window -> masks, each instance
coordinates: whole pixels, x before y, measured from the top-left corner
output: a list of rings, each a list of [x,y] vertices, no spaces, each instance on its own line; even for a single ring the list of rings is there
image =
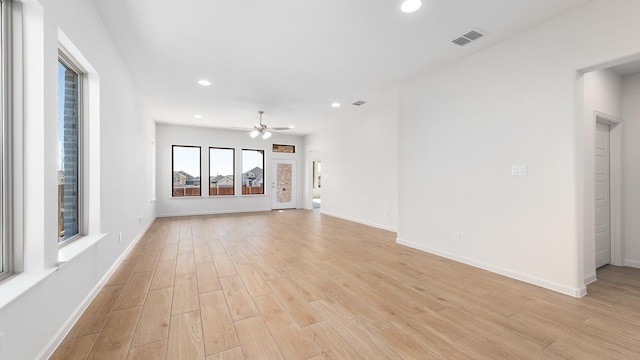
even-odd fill
[[[235,195],[235,184],[234,180],[235,168],[235,150],[231,148],[209,148],[209,169],[210,173],[209,182],[209,196],[228,195]]]
[[[198,146],[184,146],[172,145],[172,197],[178,197],[201,196],[201,191],[200,165],[201,163],[201,148]]]
[[[260,150],[242,149],[242,195],[251,194],[264,194],[264,150]]]
[[[273,144],[272,146],[272,150],[273,152],[288,153],[295,153],[295,146],[293,145]]]
[[[82,180],[80,167],[81,153],[81,73],[76,65],[60,52],[58,62],[58,244],[62,246],[80,235],[81,213],[80,205],[82,204],[81,191]]]

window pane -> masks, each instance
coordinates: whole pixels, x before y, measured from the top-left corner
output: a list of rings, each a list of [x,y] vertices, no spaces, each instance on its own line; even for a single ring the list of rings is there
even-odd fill
[[[58,240],[59,244],[79,234],[79,102],[79,74],[59,60],[58,65],[58,193],[58,206],[59,210],[58,217]]]
[[[180,146],[174,145],[172,151],[173,166],[172,193],[172,197],[196,196],[200,196],[200,186],[201,188],[200,174],[201,148],[194,146]]]
[[[209,157],[210,161],[209,196],[226,195],[234,195],[234,176],[235,172],[234,165],[234,149],[226,148],[209,148],[210,152]]]
[[[254,150],[242,149],[242,194],[264,194],[264,150]]]

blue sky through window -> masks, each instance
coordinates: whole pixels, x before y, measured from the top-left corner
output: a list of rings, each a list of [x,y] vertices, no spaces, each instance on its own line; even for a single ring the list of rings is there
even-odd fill
[[[210,151],[210,176],[215,177],[213,176],[221,175],[225,176],[234,175],[233,171],[234,157],[234,153],[233,149],[229,149],[212,148]]]
[[[173,171],[184,171],[195,177],[200,177],[200,148],[183,146],[184,147],[176,146],[173,149]],[[244,173],[256,167],[263,168],[263,150],[242,150],[242,172]],[[210,176],[214,176],[219,173],[222,175],[233,175],[233,162],[221,159],[217,160],[215,157],[212,162],[212,167],[216,173],[210,173]]]
[[[263,156],[264,152],[256,150],[243,150],[242,155],[242,172],[244,173],[256,167],[263,168]]]
[[[64,135],[63,125],[64,111],[64,81],[66,68],[59,60],[58,62],[58,104],[58,110],[57,114],[58,118],[58,171],[63,171],[63,163],[62,159],[64,159],[64,149],[62,140]]]
[[[183,171],[194,177],[200,177],[200,147],[173,146],[173,171]]]

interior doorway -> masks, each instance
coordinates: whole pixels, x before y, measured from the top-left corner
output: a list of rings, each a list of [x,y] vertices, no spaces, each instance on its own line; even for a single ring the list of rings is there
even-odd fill
[[[579,237],[579,251],[583,258],[579,268],[579,273],[582,278],[581,295],[586,294],[587,285],[597,280],[597,269],[607,264],[618,266],[624,266],[626,262],[622,220],[624,214],[622,201],[623,183],[623,136],[625,132],[622,118],[627,115],[631,93],[626,88],[626,76],[617,67],[604,64],[585,69],[577,87],[583,95],[578,102],[582,121],[579,132],[584,140],[584,146],[580,149],[584,155],[581,170],[583,197],[577,200],[581,202],[583,219]]]
[[[595,186],[594,190],[595,222],[595,267],[598,268],[607,264],[623,266],[624,262],[622,231],[622,176],[622,147],[623,129],[622,120],[613,116],[596,112],[594,128],[594,174]]]
[[[317,160],[313,162],[313,167],[312,174],[313,178],[312,199],[312,207],[314,211],[320,211],[321,205],[321,197],[322,193],[321,189],[322,183],[321,185],[322,179],[322,170],[321,161]]]

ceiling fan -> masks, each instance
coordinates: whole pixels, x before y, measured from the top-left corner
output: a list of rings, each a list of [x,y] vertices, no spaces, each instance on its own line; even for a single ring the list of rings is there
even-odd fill
[[[279,127],[269,127],[265,124],[262,123],[262,116],[265,111],[258,111],[259,115],[259,123],[254,125],[253,129],[251,129],[248,133],[251,138],[256,138],[259,134],[264,139],[268,139],[272,134],[269,130],[279,131],[288,130],[293,128],[293,126]]]

